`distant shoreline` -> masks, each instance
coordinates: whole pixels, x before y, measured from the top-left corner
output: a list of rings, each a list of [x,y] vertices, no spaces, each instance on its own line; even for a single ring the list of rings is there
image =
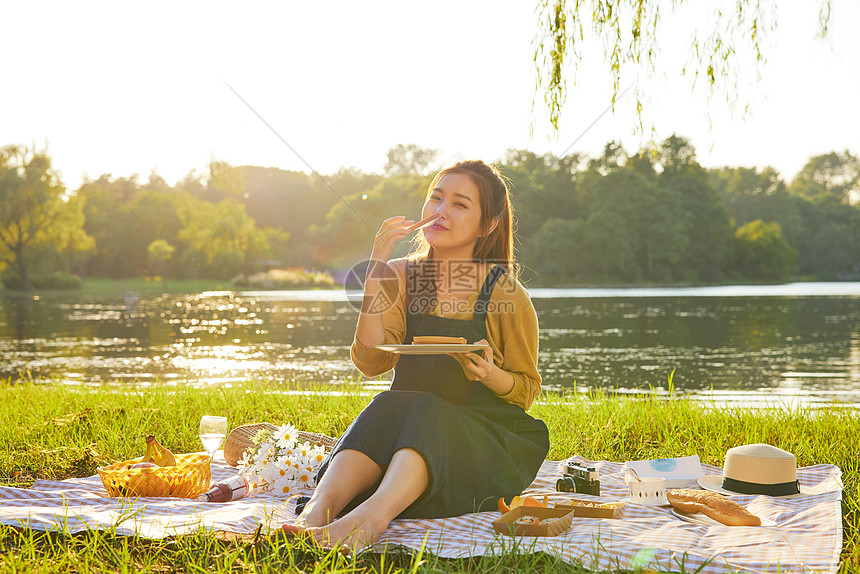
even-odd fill
[[[661,296],[661,291],[688,290],[692,294],[696,292],[716,296],[733,296],[732,289],[736,287],[737,295],[751,295],[764,294],[768,288],[776,288],[788,295],[798,294],[802,296],[805,290],[799,286],[826,286],[827,294],[860,295],[860,281],[819,281],[808,279],[801,279],[786,282],[774,283],[751,282],[691,283],[592,284],[546,284],[530,281],[525,284],[534,297],[554,296],[547,292],[578,291],[577,296],[616,296],[621,292],[640,291],[630,296]],[[119,279],[91,278],[83,280],[82,288],[78,290],[35,290],[30,292],[0,288],[0,296],[13,298],[61,295],[106,296],[180,294],[190,294],[217,291],[245,293],[312,292],[342,292],[344,287],[305,287],[266,289],[236,286],[230,280],[197,279],[168,280],[166,284],[160,279],[146,278]],[[812,297],[818,293],[807,293]]]

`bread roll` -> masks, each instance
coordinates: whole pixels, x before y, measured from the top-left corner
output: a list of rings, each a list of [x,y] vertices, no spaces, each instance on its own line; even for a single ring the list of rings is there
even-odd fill
[[[412,343],[415,344],[467,344],[467,339],[460,337],[431,336],[414,336]]]
[[[667,500],[674,507],[684,512],[691,513],[702,513],[716,521],[729,526],[761,526],[760,518],[752,514],[735,502],[715,492],[691,489],[676,489],[667,491]]]

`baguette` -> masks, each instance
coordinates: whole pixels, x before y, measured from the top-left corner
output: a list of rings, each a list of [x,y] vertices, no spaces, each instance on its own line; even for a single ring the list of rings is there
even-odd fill
[[[414,336],[412,342],[414,344],[467,344],[467,339],[460,337],[433,336]]]
[[[761,526],[760,518],[750,513],[744,508],[735,502],[715,492],[691,489],[676,489],[667,491],[667,500],[674,508],[689,513],[702,513],[716,521],[729,526]]]

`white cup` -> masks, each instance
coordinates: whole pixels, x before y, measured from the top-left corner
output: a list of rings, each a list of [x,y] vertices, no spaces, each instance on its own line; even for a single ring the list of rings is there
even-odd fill
[[[665,479],[661,477],[646,477],[639,481],[631,480],[629,483],[631,502],[645,505],[656,506],[667,504],[666,494]]]

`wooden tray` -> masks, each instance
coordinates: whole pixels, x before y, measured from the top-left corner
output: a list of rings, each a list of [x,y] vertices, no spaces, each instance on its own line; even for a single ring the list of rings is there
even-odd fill
[[[574,514],[570,509],[519,506],[502,515],[499,519],[493,522],[493,527],[496,533],[511,536],[556,536],[570,527]],[[554,522],[547,524],[514,524],[515,520],[526,515],[536,517],[541,520],[547,518],[559,518]]]
[[[564,501],[555,504],[555,508],[560,508],[572,511],[575,517],[606,518],[613,519],[618,517],[618,512],[626,504],[622,502],[602,503],[592,500],[570,498]]]

